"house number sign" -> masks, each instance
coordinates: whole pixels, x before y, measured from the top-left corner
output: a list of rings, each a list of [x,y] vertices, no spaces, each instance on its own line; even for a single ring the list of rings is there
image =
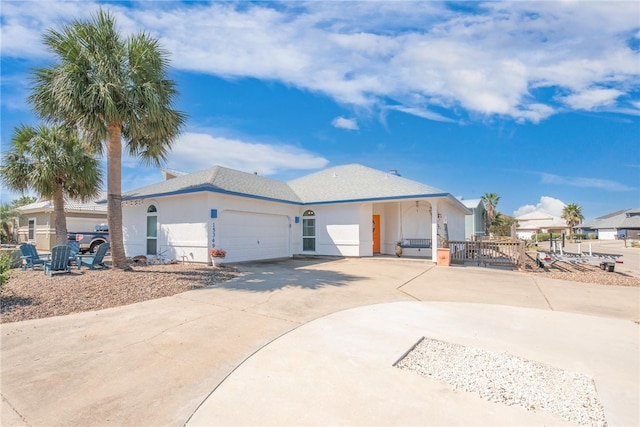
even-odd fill
[[[215,248],[216,246],[216,226],[215,222],[212,222],[212,238],[211,242],[212,244],[212,248]]]

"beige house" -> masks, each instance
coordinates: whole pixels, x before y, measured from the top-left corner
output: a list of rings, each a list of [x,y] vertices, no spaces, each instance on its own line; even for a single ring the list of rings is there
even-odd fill
[[[19,220],[17,237],[19,242],[29,242],[36,245],[38,250],[49,251],[55,244],[55,224],[53,204],[52,200],[37,200],[39,201],[17,208],[21,213]],[[68,232],[93,231],[96,225],[107,223],[107,208],[106,203],[99,204],[94,201],[83,203],[77,201],[67,200],[65,204],[65,209]],[[106,196],[102,195],[94,200],[103,200]]]
[[[531,240],[535,234],[542,233],[553,233],[560,234],[564,232],[569,235],[570,231],[570,228],[564,219],[539,210],[516,217],[518,224],[516,231],[518,238],[527,240]]]

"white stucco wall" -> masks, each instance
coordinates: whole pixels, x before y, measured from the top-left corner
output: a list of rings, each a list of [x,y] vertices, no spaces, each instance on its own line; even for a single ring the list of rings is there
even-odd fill
[[[135,206],[123,205],[123,215],[125,250],[127,256],[146,255],[146,228],[147,208],[151,203],[157,207],[158,227],[158,252],[167,258],[182,260],[183,255],[187,261],[205,263],[210,263],[209,251],[215,242],[216,247],[227,250],[227,246],[233,246],[231,241],[232,237],[225,233],[225,214],[241,213],[282,215],[286,217],[291,231],[290,236],[284,236],[288,240],[300,234],[293,231],[294,218],[301,215],[300,206],[212,193],[195,193],[190,194],[149,199]],[[247,261],[246,252],[257,252],[249,247],[244,254],[228,250],[225,262]],[[211,209],[217,210],[217,218],[211,218]],[[285,256],[291,256],[291,252],[288,248]],[[216,233],[215,240],[213,234],[214,225]],[[259,245],[258,238],[255,245]]]
[[[306,206],[303,211],[307,209],[313,210],[316,214],[316,249],[315,254],[319,255],[338,256],[359,256],[360,252],[360,228],[359,224],[360,220],[360,210],[356,204],[340,204],[338,205],[328,205]],[[368,224],[371,224],[371,215],[368,216]],[[371,235],[368,240],[371,241]]]
[[[350,203],[330,205],[311,205],[305,206],[213,193],[195,193],[123,203],[123,216],[125,248],[127,256],[146,255],[146,232],[147,208],[152,204],[156,205],[158,224],[158,252],[167,258],[205,263],[210,263],[209,251],[213,246],[228,251],[224,262],[233,262],[302,254],[302,227],[304,211],[310,209],[315,212],[316,226],[316,249],[312,254],[335,256],[373,256],[372,215],[376,214],[381,216],[381,254],[394,254],[396,242],[402,238],[432,238],[430,203],[424,200],[414,201],[370,203]],[[465,214],[445,200],[438,200],[438,212],[448,219],[450,240],[464,240]],[[430,256],[430,249],[420,249],[415,255]],[[211,210],[216,210],[217,218],[211,218]],[[270,227],[278,227],[277,236]],[[248,239],[255,232],[256,239]],[[245,230],[242,221],[248,224]],[[259,224],[269,225],[260,228]]]

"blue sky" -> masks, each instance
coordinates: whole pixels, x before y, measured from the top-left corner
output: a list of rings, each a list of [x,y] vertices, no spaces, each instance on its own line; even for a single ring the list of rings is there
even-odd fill
[[[381,170],[397,169],[401,175],[471,200],[493,191],[502,197],[497,210],[513,216],[539,209],[558,215],[564,204],[577,202],[587,220],[620,209],[640,207],[640,3],[636,2],[354,2],[230,2],[72,2],[2,1],[1,5],[1,125],[2,150],[9,146],[14,125],[39,123],[27,103],[31,67],[46,66],[54,60],[43,48],[42,33],[75,18],[83,20],[102,6],[112,11],[123,34],[145,31],[158,38],[171,57],[171,78],[177,82],[180,93],[176,107],[189,115],[186,128],[174,146],[165,167],[190,172],[218,165],[286,180],[332,166],[356,162]],[[124,191],[162,180],[160,170],[139,165],[135,159],[125,158],[123,165]],[[17,196],[3,190],[3,202]]]

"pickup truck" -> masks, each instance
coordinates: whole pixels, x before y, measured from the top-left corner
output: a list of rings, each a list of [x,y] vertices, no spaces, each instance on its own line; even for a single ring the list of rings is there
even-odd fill
[[[75,241],[79,242],[79,249],[81,253],[89,252],[90,253],[95,253],[99,245],[103,243],[110,242],[107,224],[96,225],[94,232],[82,232],[68,233],[67,235],[68,241]]]

